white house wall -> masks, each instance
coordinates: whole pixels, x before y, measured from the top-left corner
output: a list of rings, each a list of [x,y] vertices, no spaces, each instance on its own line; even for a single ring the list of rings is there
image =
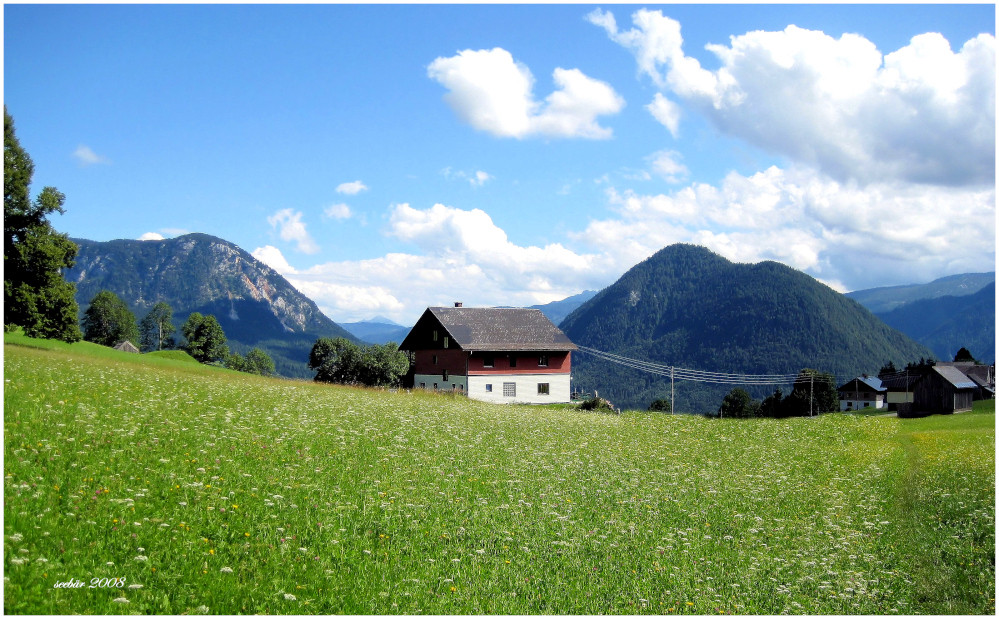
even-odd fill
[[[501,403],[525,403],[538,404],[571,402],[570,374],[514,374],[510,375],[496,374],[489,375],[475,375],[468,377],[468,396],[474,399],[488,402]],[[516,385],[516,396],[504,396],[504,383],[512,383]],[[545,396],[538,393],[538,383],[548,383],[550,392]],[[491,391],[487,391],[487,384],[492,386]]]

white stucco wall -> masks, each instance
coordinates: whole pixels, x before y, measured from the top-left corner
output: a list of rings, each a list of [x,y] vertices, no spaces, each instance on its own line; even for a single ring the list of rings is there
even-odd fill
[[[492,374],[487,376],[475,375],[468,377],[468,396],[478,400],[499,403],[530,403],[534,404],[571,402],[570,374],[514,374],[510,375],[498,374]],[[513,383],[516,387],[516,395],[512,397],[504,395],[504,383]],[[538,393],[538,383],[549,383],[549,392],[546,396]],[[487,392],[487,385],[492,385],[492,390]]]

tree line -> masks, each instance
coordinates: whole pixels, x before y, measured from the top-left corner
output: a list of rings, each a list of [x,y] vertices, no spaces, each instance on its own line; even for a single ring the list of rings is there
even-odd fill
[[[135,316],[123,300],[111,291],[102,290],[92,299],[82,319],[83,335],[84,340],[106,346],[114,346],[124,341],[130,341],[143,352],[181,348],[201,363],[221,365],[234,370],[268,376],[273,375],[275,371],[274,362],[267,353],[258,348],[253,348],[244,356],[230,350],[224,331],[214,315],[203,315],[197,312],[190,314],[180,329],[185,341],[179,348],[173,335],[177,328],[173,325],[172,308],[165,302],[157,302],[141,321],[137,324]]]

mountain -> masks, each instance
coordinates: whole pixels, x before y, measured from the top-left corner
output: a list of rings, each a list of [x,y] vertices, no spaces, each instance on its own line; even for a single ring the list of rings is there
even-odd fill
[[[847,296],[857,301],[876,314],[883,314],[915,301],[949,296],[953,297],[971,295],[979,291],[984,287],[995,281],[995,271],[985,273],[968,273],[944,277],[925,284],[915,284],[867,289],[846,293]]]
[[[340,323],[341,326],[361,341],[376,344],[385,344],[391,342],[400,343],[410,331],[410,327],[402,326],[384,317],[376,317],[370,320],[348,323]]]
[[[540,305],[531,306],[530,309],[539,309],[553,323],[557,325],[574,310],[597,294],[597,291],[585,291],[562,300]]]
[[[902,332],[931,349],[936,359],[949,362],[961,347],[967,348],[977,360],[986,363],[994,363],[995,356],[995,281],[973,294],[960,296],[946,296],[916,300],[888,312],[877,314],[885,323]]]
[[[213,314],[218,319],[234,351],[244,353],[253,347],[260,347],[273,358],[279,375],[311,379],[315,374],[307,368],[308,356],[312,346],[318,337],[344,337],[356,341],[354,337],[322,313],[315,303],[296,290],[285,278],[231,242],[204,234],[188,234],[177,238],[154,241],[118,240],[103,242],[73,239],[80,249],[75,266],[63,274],[67,280],[77,284],[76,296],[81,312],[88,308],[91,299],[102,289],[111,290],[124,300],[140,320],[156,302],[164,301],[172,307],[175,326],[179,328],[191,313]]]
[[[897,367],[931,354],[929,350],[885,324],[857,302],[838,293],[805,274],[779,263],[735,264],[699,246],[673,244],[626,272],[620,279],[574,311],[559,325],[575,344],[631,358],[690,369],[735,374],[793,374],[806,367],[834,374],[839,384],[861,372],[875,372],[890,359]],[[669,379],[605,362],[581,350],[573,359],[574,388],[590,392],[595,389],[619,406],[645,408],[654,398],[670,395]],[[676,409],[688,412],[716,411],[724,395],[736,385],[681,382],[676,383]],[[747,389],[757,400],[773,392],[774,386]]]

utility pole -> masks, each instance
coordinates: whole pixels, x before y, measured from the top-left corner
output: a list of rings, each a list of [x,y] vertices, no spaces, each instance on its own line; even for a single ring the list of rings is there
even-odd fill
[[[814,389],[814,373],[810,373],[810,417],[814,416],[813,415]]]
[[[671,414],[675,414],[675,402],[674,379],[674,367],[670,366],[671,392],[670,404],[671,410]]]

